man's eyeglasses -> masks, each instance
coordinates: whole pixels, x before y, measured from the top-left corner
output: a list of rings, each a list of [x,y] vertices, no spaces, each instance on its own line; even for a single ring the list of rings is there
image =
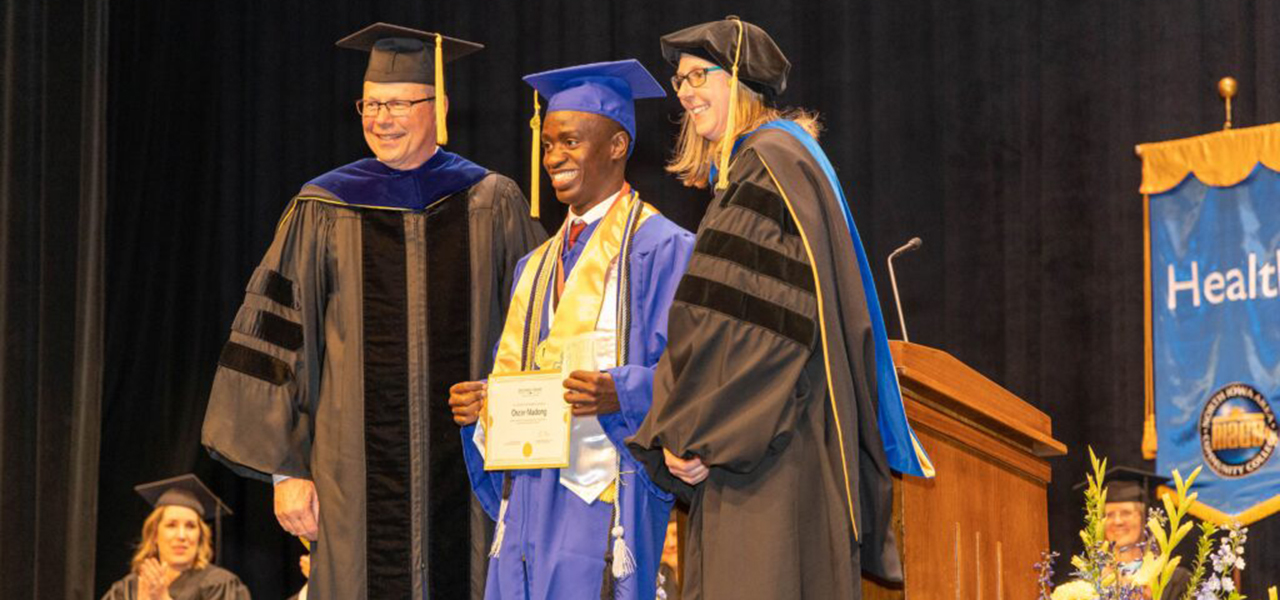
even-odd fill
[[[386,107],[390,115],[394,117],[400,117],[407,116],[415,104],[431,101],[436,98],[433,97],[416,100],[392,100],[384,102],[373,100],[360,99],[355,101],[356,109],[361,116],[372,118],[378,115],[382,107]]]
[[[699,88],[706,82],[707,74],[714,71],[723,70],[721,66],[710,66],[710,67],[695,69],[690,71],[684,75],[673,75],[670,80],[674,89],[678,94],[683,83],[688,82],[693,88]]]

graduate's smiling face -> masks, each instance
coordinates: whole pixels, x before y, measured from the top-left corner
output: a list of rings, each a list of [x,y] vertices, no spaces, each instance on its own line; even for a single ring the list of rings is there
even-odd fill
[[[434,102],[445,101],[447,111],[447,99],[442,98],[431,102],[417,102],[410,107],[407,116],[393,116],[388,107],[380,107],[375,113],[362,115],[362,124],[366,142],[379,161],[395,169],[408,170],[422,165],[436,151],[436,127]],[[381,83],[365,81],[362,99],[383,102],[395,100],[415,101],[435,96],[434,86],[417,83]]]
[[[1105,525],[1105,538],[1120,547],[1131,546],[1139,541],[1143,525],[1143,504],[1139,502],[1109,502],[1104,505]]]
[[[184,506],[168,505],[163,508],[164,512],[159,522],[156,540],[160,561],[176,570],[184,570],[190,567],[196,559],[200,546],[201,527],[199,515],[192,509]]]
[[[695,87],[687,78],[681,85],[677,95],[688,117],[692,119],[696,132],[702,137],[713,142],[723,137],[727,125],[729,110],[730,75],[723,68],[705,72],[705,79],[701,86]],[[688,54],[682,54],[677,69],[677,76],[686,77],[690,72],[717,67],[716,63]]]
[[[621,126],[612,120],[596,114],[576,111],[556,111],[548,114],[542,129],[543,165],[549,175],[558,200],[568,205],[575,214],[582,214],[617,191],[621,187],[629,140],[628,136]]]

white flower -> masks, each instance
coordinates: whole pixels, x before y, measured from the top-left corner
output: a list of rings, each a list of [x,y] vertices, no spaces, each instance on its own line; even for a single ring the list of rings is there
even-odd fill
[[[1099,596],[1091,584],[1082,580],[1076,580],[1057,587],[1052,593],[1051,600],[1097,600]]]

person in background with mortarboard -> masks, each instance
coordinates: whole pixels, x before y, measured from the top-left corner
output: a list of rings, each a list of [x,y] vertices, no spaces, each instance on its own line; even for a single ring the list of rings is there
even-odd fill
[[[1113,551],[1121,584],[1128,584],[1142,567],[1146,553],[1159,554],[1159,548],[1152,542],[1148,528],[1148,513],[1155,488],[1167,482],[1169,478],[1145,471],[1123,466],[1117,466],[1107,470],[1105,478],[1106,501],[1104,505],[1105,539],[1114,544]],[[1177,566],[1160,600],[1180,600],[1190,581],[1191,573],[1185,567]],[[1151,592],[1149,588],[1144,590],[1146,599],[1150,599]],[[1080,490],[1087,484],[1076,484],[1075,489]]]
[[[339,41],[337,46],[370,53],[361,98],[354,105],[373,156],[338,168],[307,183],[289,205],[265,256],[248,283],[246,296],[220,357],[201,438],[211,454],[244,475],[275,481],[275,513],[285,531],[314,541],[308,595],[313,600],[432,598],[464,599],[481,592],[486,525],[482,510],[471,502],[459,439],[446,401],[449,383],[487,375],[516,261],[545,237],[515,183],[441,147],[447,143],[443,65],[481,49],[481,45],[380,22]]]
[[[558,199],[570,207],[561,231],[520,262],[510,309],[497,352],[494,374],[542,369],[561,370],[564,347],[587,340],[593,365],[574,364],[564,383],[565,401],[572,405],[569,467],[486,472],[482,425],[477,425],[484,399],[484,383],[474,380],[452,386],[450,403],[465,438],[467,466],[475,494],[497,523],[486,586],[486,599],[556,600],[574,598],[654,599],[658,568],[672,497],[651,483],[623,445],[648,412],[652,397],[653,369],[665,348],[667,311],[693,248],[693,235],[660,215],[625,181],[625,167],[636,138],[634,99],[666,96],[662,88],[637,60],[628,60],[576,66],[530,75],[523,78],[538,92],[548,99],[546,122],[534,136],[533,189],[538,187],[537,156],[539,150]]]
[[[890,523],[893,470],[930,477],[933,469],[908,426],[869,266],[834,169],[815,139],[817,124],[809,112],[777,109],[772,101],[786,89],[790,63],[764,29],[733,17],[676,31],[661,38],[662,55],[677,68],[671,82],[686,113],[669,170],[691,187],[714,186],[715,197],[698,229],[696,249],[669,316],[669,348],[656,370],[653,409],[630,443],[655,482],[691,504],[682,579],[685,599],[820,599],[860,597],[861,570],[890,581],[901,581],[902,571]]]
[[[193,474],[177,477],[139,486],[134,489],[155,508],[143,523],[141,539],[131,562],[130,574],[115,583],[104,596],[102,600],[250,600],[250,593],[236,575],[213,564],[214,556],[214,532],[204,520],[231,513]]]

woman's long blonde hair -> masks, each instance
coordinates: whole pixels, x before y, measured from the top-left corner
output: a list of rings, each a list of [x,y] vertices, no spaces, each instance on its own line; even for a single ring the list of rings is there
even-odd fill
[[[676,176],[685,186],[703,188],[708,186],[712,162],[718,157],[722,144],[732,143],[740,136],[774,120],[783,119],[793,120],[817,139],[822,130],[816,113],[798,108],[780,109],[766,105],[763,95],[739,82],[734,131],[725,133],[716,143],[708,140],[697,133],[691,114],[686,111],[682,118],[681,130],[672,157],[664,169]]]
[[[170,505],[163,505],[155,508],[143,523],[142,536],[131,562],[131,571],[136,574],[140,572],[141,565],[149,558],[158,558],[159,554],[158,545],[158,534],[160,523],[163,518],[164,510]],[[197,518],[200,534],[196,558],[191,568],[197,570],[202,569],[210,565],[213,557],[212,532],[208,524],[201,519]]]

